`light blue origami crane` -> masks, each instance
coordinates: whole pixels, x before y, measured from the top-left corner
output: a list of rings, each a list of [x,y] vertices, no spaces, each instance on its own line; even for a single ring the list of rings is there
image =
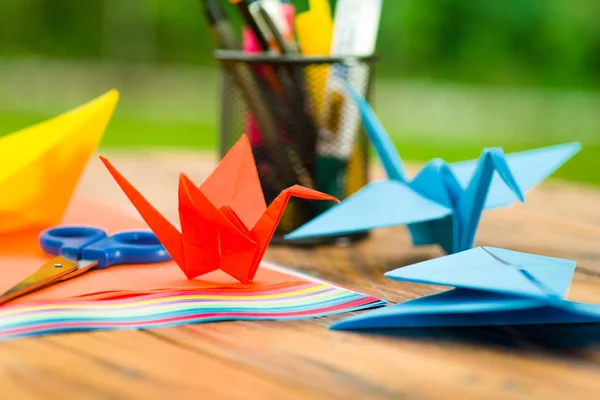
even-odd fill
[[[354,330],[398,328],[514,325],[577,323],[600,322],[600,305],[565,300],[577,264],[573,261],[490,247],[478,247],[469,250],[404,267],[389,272],[384,275],[392,280],[451,286],[455,289],[381,308],[342,320],[329,327],[336,330]]]
[[[414,245],[438,244],[449,254],[473,248],[476,232],[483,210],[509,206],[517,200],[524,201],[523,195],[550,175],[581,149],[581,143],[575,142],[505,155],[501,148],[484,149],[479,159],[449,164],[440,159],[433,159],[420,171],[412,181],[408,180],[403,164],[390,138],[370,106],[351,86],[346,86],[359,108],[365,129],[389,178],[385,180],[373,181],[351,196],[284,237],[294,239],[355,233],[383,227],[408,225]]]

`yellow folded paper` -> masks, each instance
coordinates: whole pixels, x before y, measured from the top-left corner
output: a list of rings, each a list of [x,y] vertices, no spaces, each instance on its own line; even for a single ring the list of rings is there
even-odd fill
[[[119,99],[119,92],[113,89],[101,96],[81,106],[56,117],[0,138],[0,234],[33,227],[46,227],[60,223],[71,196],[90,157],[97,147]]]

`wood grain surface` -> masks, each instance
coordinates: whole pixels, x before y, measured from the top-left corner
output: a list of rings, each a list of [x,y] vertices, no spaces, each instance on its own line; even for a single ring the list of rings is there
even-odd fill
[[[563,398],[594,399],[600,397],[600,324],[517,327],[404,330],[370,333],[337,332],[326,329],[331,322],[349,316],[348,314],[302,321],[224,322],[139,331],[72,333],[0,343],[0,399],[395,399],[559,399]],[[476,243],[576,260],[578,265],[568,299],[600,303],[600,190],[549,180],[526,196],[526,203],[484,213]],[[396,302],[440,291],[441,287],[395,282],[385,279],[382,273],[401,266],[444,255],[436,246],[412,247],[405,227],[374,230],[368,239],[351,246],[324,246],[308,249],[272,245],[265,258],[354,289]],[[162,211],[175,220],[177,216],[176,190],[178,173],[183,171],[200,184],[217,162],[214,155],[191,152],[105,152],[106,156]],[[136,212],[97,159],[92,160],[77,191]],[[374,169],[373,179],[382,173]]]

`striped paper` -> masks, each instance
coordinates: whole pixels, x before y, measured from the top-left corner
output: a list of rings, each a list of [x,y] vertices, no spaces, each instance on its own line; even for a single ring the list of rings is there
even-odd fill
[[[385,302],[377,298],[356,292],[322,281],[302,275],[306,282],[286,287],[256,292],[242,292],[231,289],[205,291],[201,290],[170,292],[105,300],[69,300],[20,304],[13,306],[8,305],[0,308],[0,340],[5,340],[67,332],[101,330],[146,329],[216,321],[239,320],[285,320],[320,317],[340,313],[354,311],[383,305]],[[298,276],[296,273],[273,266],[271,268]]]

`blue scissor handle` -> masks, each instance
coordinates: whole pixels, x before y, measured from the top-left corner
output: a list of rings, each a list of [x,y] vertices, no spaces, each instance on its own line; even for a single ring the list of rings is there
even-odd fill
[[[94,268],[105,268],[112,265],[121,264],[141,264],[161,262],[171,260],[170,256],[163,246],[152,232],[144,231],[132,231],[130,232],[122,232],[93,243],[83,249],[81,254],[83,259],[98,260],[98,265]]]
[[[81,259],[81,253],[83,248],[91,244],[106,238],[108,234],[103,230],[98,228],[83,226],[59,226],[42,231],[39,237],[39,243],[42,249],[49,254],[60,255],[70,259],[77,260]]]
[[[76,260],[85,259],[98,261],[96,268],[105,268],[112,265],[121,264],[141,264],[168,261],[171,257],[153,233],[146,231],[140,231],[122,232],[109,237],[104,230],[95,227],[79,226],[61,226],[44,230],[40,235],[39,242],[42,249],[48,253],[63,256],[67,258]]]

